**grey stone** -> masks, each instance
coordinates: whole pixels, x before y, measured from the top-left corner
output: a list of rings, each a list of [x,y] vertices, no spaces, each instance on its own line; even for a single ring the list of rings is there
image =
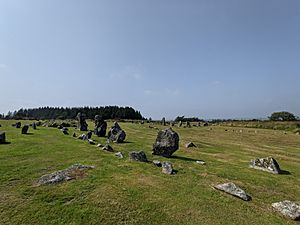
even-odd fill
[[[223,191],[229,194],[239,198],[245,201],[247,201],[251,200],[251,196],[249,195],[243,190],[239,187],[233,183],[223,183],[225,184],[221,184],[214,186],[215,189]]]
[[[110,152],[114,152],[113,148],[109,145],[108,144],[106,145],[102,148],[102,150]]]
[[[98,115],[96,115],[95,118],[95,128],[94,133],[99,137],[105,137],[107,128],[107,123],[104,121],[102,116]]]
[[[167,128],[167,129],[160,131],[159,132],[156,139],[155,143],[153,145],[153,150],[152,154],[155,155],[160,155],[166,157],[171,157],[171,156],[179,147],[179,137],[177,133],[170,128]]]
[[[22,128],[21,134],[22,133],[23,134],[27,134],[28,132],[29,126],[28,125],[24,125]]]
[[[21,122],[17,122],[15,125],[16,128],[21,128]]]
[[[162,163],[161,162],[157,160],[153,160],[152,162],[155,166],[160,167],[162,167]]]
[[[275,159],[271,157],[266,157],[268,158],[258,158],[250,161],[250,167],[256,169],[265,171],[273,173],[278,174],[281,172],[279,165]]]
[[[196,163],[200,165],[205,165],[206,163],[206,162],[201,160],[197,160]]]
[[[79,126],[77,126],[80,131],[87,131],[88,129],[88,124],[86,123],[84,114],[83,114],[79,112],[77,115],[78,125]]]
[[[103,145],[99,143],[99,145],[98,143],[96,147],[101,147],[101,148],[105,146]]]
[[[275,210],[279,212],[283,215],[290,218],[291,219],[295,220],[300,221],[300,206],[298,203],[292,202],[288,200],[285,200],[285,201],[274,203],[273,202],[272,206]]]
[[[91,139],[92,135],[92,131],[88,131],[87,134],[87,138],[90,139]]]
[[[62,170],[49,174],[42,176],[38,181],[38,185],[43,185],[56,184],[61,182],[79,178],[81,173],[85,171],[86,170],[94,168],[93,166],[88,166],[79,164],[75,164],[70,167],[64,170]]]
[[[161,121],[161,125],[166,126],[166,121],[164,116]]]
[[[90,139],[88,139],[88,143],[92,145],[96,145],[95,144],[94,140]]]
[[[181,127],[182,125],[182,121],[180,121],[179,120],[178,127]]]
[[[32,127],[35,131],[37,128],[37,126],[35,122],[32,123]]]
[[[169,162],[163,162],[162,165],[162,172],[169,175],[175,174],[175,172],[171,163]]]
[[[86,134],[82,134],[77,138],[83,140],[88,140],[88,138]]]
[[[115,156],[118,156],[120,158],[124,158],[123,154],[121,152],[117,152],[116,154],[115,152]]]
[[[138,151],[133,151],[129,153],[129,158],[132,160],[143,162],[148,162],[148,160],[145,153],[142,151],[136,152]]]
[[[2,144],[6,143],[6,139],[5,132],[0,132],[0,144]]]
[[[185,147],[187,148],[196,147],[196,145],[192,142],[190,142],[186,144]]]
[[[113,142],[116,143],[120,143],[124,142],[124,141],[126,137],[126,135],[125,131],[121,129],[121,128],[117,122],[115,122],[113,126],[111,128],[108,133],[108,140]]]

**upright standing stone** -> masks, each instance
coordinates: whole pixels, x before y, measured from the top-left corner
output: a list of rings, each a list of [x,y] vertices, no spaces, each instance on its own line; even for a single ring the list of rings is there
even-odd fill
[[[84,114],[83,114],[79,112],[77,115],[78,125],[78,129],[81,131],[87,131],[88,129],[87,130],[88,125],[85,120],[85,118]]]
[[[170,128],[167,128],[167,129],[159,131],[155,142],[153,145],[153,150],[152,154],[155,155],[160,155],[166,157],[171,157],[171,156],[179,147],[179,137],[177,133]]]
[[[28,125],[24,125],[22,128],[21,134],[22,133],[23,134],[27,134],[29,127]]]
[[[35,131],[36,129],[36,123],[34,121],[32,124],[32,127]]]
[[[121,143],[125,140],[126,136],[126,135],[125,131],[121,129],[121,128],[117,122],[116,121],[110,130],[109,129],[108,136],[108,141],[111,141],[117,143]]]
[[[21,128],[21,122],[17,122],[15,125],[16,128]]]
[[[0,132],[0,144],[4,144],[6,141],[5,132]]]
[[[105,137],[107,128],[107,124],[104,120],[102,116],[98,115],[96,115],[95,118],[95,128],[94,133],[99,137]]]
[[[180,121],[179,120],[178,127],[181,127],[182,125],[182,121]]]
[[[166,121],[164,116],[161,121],[161,125],[166,126]]]

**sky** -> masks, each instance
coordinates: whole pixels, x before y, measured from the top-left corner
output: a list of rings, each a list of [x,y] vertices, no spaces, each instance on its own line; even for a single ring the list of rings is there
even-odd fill
[[[294,0],[161,0],[0,0],[0,112],[5,113],[22,108],[30,108],[44,106],[102,106],[109,105],[130,106],[140,111],[144,117],[173,119],[177,116],[207,118],[265,118],[275,111],[289,111],[300,117],[300,0]]]

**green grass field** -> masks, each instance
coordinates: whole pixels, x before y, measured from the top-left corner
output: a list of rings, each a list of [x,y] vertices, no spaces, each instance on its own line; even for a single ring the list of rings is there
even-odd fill
[[[272,210],[271,203],[284,200],[300,201],[300,137],[290,132],[261,129],[213,126],[211,131],[208,127],[172,128],[180,135],[180,149],[169,159],[151,155],[151,148],[157,134],[157,130],[148,128],[148,124],[119,123],[127,133],[126,144],[111,144],[114,150],[124,152],[125,158],[121,159],[92,145],[72,137],[74,129],[70,129],[70,135],[65,135],[56,128],[38,127],[38,130],[29,129],[30,135],[21,135],[21,130],[11,126],[15,121],[0,121],[0,131],[6,131],[7,144],[0,145],[0,224],[157,224],[264,224],[299,224],[278,214]],[[36,186],[37,181],[42,175],[66,168],[76,163],[96,166],[94,170],[89,170],[82,179],[46,186]],[[252,158],[272,156],[279,162],[282,169],[290,172],[290,174],[277,175],[248,168],[249,162]],[[154,166],[150,163],[131,162],[127,153],[134,150],[144,150],[149,160],[171,161],[178,173],[170,176],[162,173],[160,168]],[[252,196],[252,201],[246,202],[211,188],[216,184],[230,181],[236,183]],[[198,148],[185,149],[184,145],[191,140]],[[196,164],[195,160],[204,160],[207,164],[203,166]],[[105,143],[107,139],[91,137],[98,142]],[[89,128],[95,128],[90,122]]]

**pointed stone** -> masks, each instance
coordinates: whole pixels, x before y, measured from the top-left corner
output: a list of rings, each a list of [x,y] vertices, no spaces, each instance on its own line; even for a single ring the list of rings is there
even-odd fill
[[[281,172],[279,165],[275,159],[271,157],[266,157],[268,158],[259,158],[255,159],[250,162],[250,167],[256,169],[265,171],[273,173],[278,174]]]
[[[225,184],[221,184],[214,186],[215,189],[223,191],[229,194],[239,198],[245,201],[247,201],[251,200],[251,196],[250,196],[243,190],[239,187],[233,183],[223,183]]]

